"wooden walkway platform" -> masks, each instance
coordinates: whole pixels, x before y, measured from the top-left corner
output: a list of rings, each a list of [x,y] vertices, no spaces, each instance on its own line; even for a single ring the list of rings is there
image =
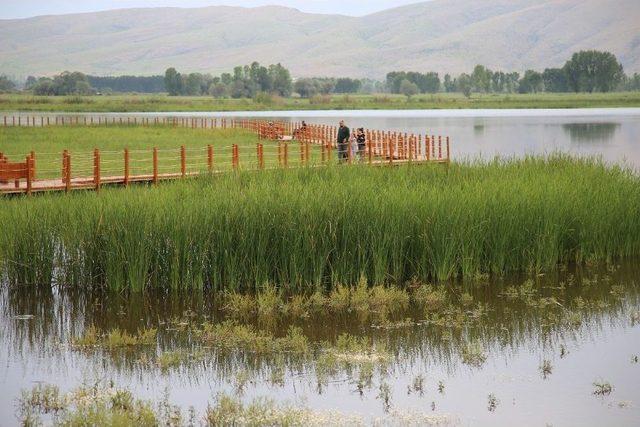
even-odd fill
[[[135,183],[158,183],[162,181],[182,179],[207,174],[220,174],[240,170],[261,170],[300,167],[322,167],[329,164],[342,163],[346,165],[377,166],[435,163],[447,165],[450,161],[450,138],[427,136],[423,139],[412,135],[367,130],[365,143],[356,155],[350,148],[340,156],[335,142],[338,129],[324,126],[244,120],[232,121],[229,127],[248,129],[257,134],[262,141],[253,147],[234,145],[226,147],[215,147],[217,151],[214,163],[214,146],[188,149],[184,146],[171,150],[161,150],[156,149],[131,151],[126,149],[121,152],[105,151],[106,160],[98,149],[82,153],[71,153],[66,150],[54,159],[48,158],[50,167],[39,170],[38,165],[43,163],[36,152],[31,152],[22,163],[17,163],[0,153],[0,194],[11,194],[81,190],[92,190],[99,191],[102,186],[120,185],[125,186]],[[163,160],[179,164],[179,169],[174,171],[160,170],[159,151],[165,156]],[[78,159],[85,162],[78,167]],[[136,162],[133,169],[131,162]]]

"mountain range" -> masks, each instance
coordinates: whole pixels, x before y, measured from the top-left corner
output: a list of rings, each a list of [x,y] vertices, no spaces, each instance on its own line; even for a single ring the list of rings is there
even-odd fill
[[[528,68],[539,69],[563,65],[573,52],[584,49],[608,50],[615,54],[628,72],[640,71],[640,0],[434,0],[392,9],[361,17],[304,13],[295,9],[276,6],[249,8],[218,6],[191,9],[167,8],[125,9],[91,13],[33,17],[25,19],[0,20],[0,73],[16,76],[50,75],[66,70],[76,70],[95,75],[160,74],[171,65],[181,71],[218,73],[255,61],[265,64],[281,63],[291,70],[294,77],[313,76],[343,76],[381,78],[391,70],[453,72],[470,72],[475,64],[483,64],[492,69],[521,72]]]

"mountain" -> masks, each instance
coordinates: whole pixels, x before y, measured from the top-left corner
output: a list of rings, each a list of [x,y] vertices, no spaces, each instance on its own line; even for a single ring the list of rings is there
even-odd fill
[[[217,73],[230,70],[233,66],[258,61],[265,64],[280,62],[292,70],[293,76],[345,76],[381,78],[390,70],[436,71],[457,73],[470,70],[479,63],[494,69],[522,71],[527,68],[541,69],[561,65],[577,50],[586,49],[608,50],[616,54],[627,71],[640,71],[640,0],[434,0],[388,10],[359,18],[337,15],[308,14],[289,8],[275,6],[248,8],[219,6],[193,9],[169,8],[127,9],[93,13],[38,17],[15,20],[0,20],[0,72],[12,75],[50,75],[66,70],[77,70],[96,75],[140,74],[146,75],[163,73],[167,67],[174,66],[180,70]]]

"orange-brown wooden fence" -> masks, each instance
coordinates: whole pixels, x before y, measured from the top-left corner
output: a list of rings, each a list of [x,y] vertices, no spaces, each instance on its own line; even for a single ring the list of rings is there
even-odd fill
[[[269,122],[257,120],[220,119],[210,118],[145,118],[140,120],[111,117],[56,117],[55,121],[41,116],[39,124],[34,117],[26,120],[4,119],[3,123],[34,126],[101,125],[116,123],[147,126],[158,125],[184,126],[203,128],[239,128],[251,130],[262,140],[253,147],[234,145],[220,147],[211,145],[194,148],[184,146],[174,149],[159,149],[111,151],[95,149],[90,153],[85,152],[39,153],[38,157],[51,163],[52,157],[58,157],[61,167],[58,171],[42,168],[36,175],[36,153],[31,152],[24,162],[14,163],[0,152],[0,193],[30,193],[38,191],[69,191],[77,189],[92,189],[99,192],[103,185],[117,184],[127,186],[134,182],[147,182],[155,184],[162,180],[181,179],[203,173],[220,173],[236,170],[260,170],[274,168],[321,166],[337,160],[347,164],[379,165],[409,163],[450,163],[450,141],[447,137],[372,130],[365,130],[365,143],[359,147],[348,145],[345,153],[340,151],[346,147],[337,144],[337,127],[286,122]]]

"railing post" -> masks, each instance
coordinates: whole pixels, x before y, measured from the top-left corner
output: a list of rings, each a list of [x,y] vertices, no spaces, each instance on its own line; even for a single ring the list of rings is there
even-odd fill
[[[441,160],[442,160],[442,138],[443,137],[439,136],[438,141],[438,159]]]
[[[373,160],[373,149],[371,140],[368,140],[367,142],[368,156],[368,161],[369,165],[371,165]]]
[[[238,146],[237,144],[233,144],[232,149],[232,165],[234,170],[238,169],[239,165],[239,157]]]
[[[207,148],[207,164],[209,172],[211,172],[213,169],[213,149],[212,145],[208,145]]]
[[[155,146],[153,149],[153,154],[152,158],[153,164],[153,182],[156,186],[158,182],[158,150]]]
[[[413,161],[413,138],[411,137],[408,141],[408,152],[409,150],[408,157],[409,163],[410,165]]]
[[[447,135],[446,140],[446,147],[447,163],[450,163],[450,139]]]
[[[68,150],[64,149],[62,156],[62,180],[63,184],[66,184],[67,176],[67,172],[68,154]]]
[[[99,149],[95,148],[94,151],[94,182],[96,191],[99,192],[100,190],[101,181],[100,170],[100,154]]]
[[[260,169],[264,169],[264,163],[263,146],[261,143],[257,143],[257,148],[258,164],[258,168]]]
[[[305,159],[306,165],[309,165],[310,153],[310,143],[308,140],[305,144]]]
[[[35,179],[36,158],[35,152],[33,151],[32,151],[30,152],[30,156],[32,160],[32,167],[33,179]]]
[[[183,144],[180,149],[181,169],[181,175],[183,179],[186,175],[186,152],[185,147]]]
[[[124,186],[127,187],[129,183],[129,152],[128,148],[124,148]]]
[[[26,158],[27,176],[26,181],[27,179],[27,187],[26,191],[27,195],[31,195],[32,190],[33,170],[33,159],[31,156],[27,156]]]
[[[66,179],[65,186],[65,192],[67,192],[68,193],[71,189],[72,170],[71,163],[71,155],[67,153],[66,158],[66,171],[65,175]]]
[[[304,144],[301,140],[299,143],[300,155],[300,164],[303,165],[305,161],[305,157]]]
[[[288,145],[285,141],[284,146],[284,167],[287,168],[288,166]]]
[[[278,166],[280,166],[281,167],[283,162],[282,157],[282,142],[279,141],[278,144]]]

